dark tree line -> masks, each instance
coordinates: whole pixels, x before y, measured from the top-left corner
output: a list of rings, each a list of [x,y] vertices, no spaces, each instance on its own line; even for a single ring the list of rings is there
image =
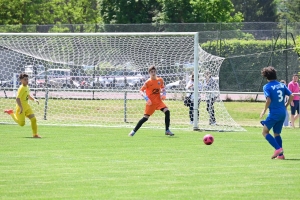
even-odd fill
[[[24,25],[32,24],[36,25],[53,24],[98,24],[102,23],[111,24],[164,23],[199,23],[232,22],[276,22],[284,20],[291,22],[300,22],[300,0],[21,0],[0,0],[0,25]]]

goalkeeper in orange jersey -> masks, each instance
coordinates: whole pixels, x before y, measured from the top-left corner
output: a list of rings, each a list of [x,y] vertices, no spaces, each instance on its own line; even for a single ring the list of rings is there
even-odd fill
[[[155,111],[156,110],[161,110],[165,115],[165,135],[173,136],[174,134],[169,130],[170,120],[170,112],[168,108],[163,102],[162,100],[166,99],[166,91],[164,87],[164,82],[162,78],[158,77],[157,78],[156,71],[157,73],[155,66],[150,66],[148,70],[150,77],[144,84],[140,89],[140,93],[146,101],[146,104],[143,118],[138,122],[136,126],[129,134],[129,136],[134,136],[134,135],[138,130],[149,118]]]
[[[25,117],[29,118],[31,122],[31,125],[33,134],[33,138],[41,138],[37,133],[37,123],[36,118],[29,104],[28,103],[28,99],[32,100],[38,103],[39,105],[39,101],[30,95],[30,90],[28,84],[28,75],[24,73],[23,73],[19,75],[19,77],[21,84],[18,90],[17,96],[16,99],[17,104],[16,107],[16,113],[15,115],[12,109],[7,110],[3,111],[8,114],[12,117],[15,122],[21,126],[25,126]]]

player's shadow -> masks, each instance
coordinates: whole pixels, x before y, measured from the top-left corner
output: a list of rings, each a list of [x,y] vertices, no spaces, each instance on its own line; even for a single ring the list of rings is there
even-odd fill
[[[300,159],[296,158],[292,158],[290,159],[286,159],[284,160],[291,161],[300,161]]]
[[[163,137],[170,138],[178,138],[178,137],[174,135],[174,136],[158,135],[153,135],[150,137],[163,138]]]
[[[34,138],[34,137],[23,137],[27,139],[35,139],[35,140],[42,139],[42,138]],[[44,137],[43,138],[44,138]]]

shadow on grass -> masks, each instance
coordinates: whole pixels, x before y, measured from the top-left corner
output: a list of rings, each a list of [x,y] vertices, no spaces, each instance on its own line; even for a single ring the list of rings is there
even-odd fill
[[[300,161],[300,159],[294,158],[290,158],[292,159],[286,159],[284,160],[291,161]]]
[[[163,138],[163,137],[170,138],[180,138],[175,135],[173,136],[162,135],[152,135],[149,137]]]
[[[28,139],[42,139],[42,138],[34,138],[34,137],[23,137]],[[44,137],[43,138],[44,138]]]

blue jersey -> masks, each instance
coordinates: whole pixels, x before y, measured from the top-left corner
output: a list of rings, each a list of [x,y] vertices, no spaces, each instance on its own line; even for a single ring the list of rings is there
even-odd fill
[[[267,99],[268,96],[271,100],[271,102],[269,106],[269,110],[271,115],[279,116],[284,115],[284,117],[286,112],[285,101],[285,97],[286,95],[289,96],[292,94],[290,90],[285,86],[286,85],[275,80],[273,81],[271,81],[265,85],[264,86],[263,88],[264,94]]]

